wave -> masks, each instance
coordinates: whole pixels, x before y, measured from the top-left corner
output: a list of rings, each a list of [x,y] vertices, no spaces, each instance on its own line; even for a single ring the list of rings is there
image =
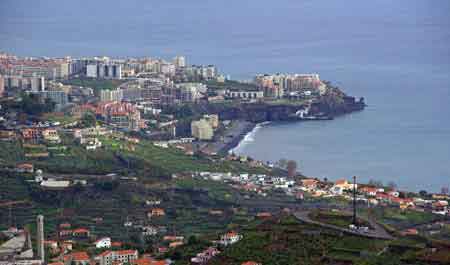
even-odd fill
[[[239,153],[239,152],[243,147],[249,143],[253,142],[256,139],[254,138],[258,130],[267,125],[271,123],[268,121],[266,122],[264,122],[256,124],[254,128],[246,134],[238,144],[237,146],[229,150],[229,153]]]

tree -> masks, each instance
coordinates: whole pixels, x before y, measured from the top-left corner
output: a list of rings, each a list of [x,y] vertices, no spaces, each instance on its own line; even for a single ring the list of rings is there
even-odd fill
[[[196,236],[195,235],[191,235],[188,239],[188,243],[189,245],[193,245],[198,243],[198,240]]]
[[[94,127],[96,124],[96,118],[94,114],[89,112],[88,112],[84,114],[81,120],[81,126],[85,128],[90,127]]]
[[[296,161],[292,160],[289,160],[287,163],[286,168],[287,166],[288,176],[290,177],[294,177],[297,173],[297,165]]]
[[[397,188],[397,184],[395,182],[391,181],[389,183],[388,181],[388,186],[391,190],[395,190]]]
[[[427,197],[428,194],[426,190],[420,190],[419,193],[420,196],[423,197]]]

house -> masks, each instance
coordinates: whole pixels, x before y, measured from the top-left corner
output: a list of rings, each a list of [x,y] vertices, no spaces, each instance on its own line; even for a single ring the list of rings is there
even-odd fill
[[[243,236],[233,231],[231,231],[221,236],[220,243],[221,244],[225,246],[227,246],[233,244],[237,242],[243,238]]]
[[[58,242],[53,240],[45,240],[44,242],[44,246],[48,248],[54,249],[58,248]]]
[[[344,179],[340,179],[340,180],[335,181],[335,183],[333,187],[340,189],[341,191],[350,190],[357,189],[358,187],[358,185],[353,183],[349,183],[348,181]]]
[[[147,214],[150,219],[152,217],[165,216],[165,212],[164,209],[160,208],[154,208]]]
[[[77,228],[79,229],[74,229],[72,232],[72,236],[77,237],[89,237],[90,235],[90,231],[88,229],[82,228]]]
[[[259,218],[268,218],[272,217],[272,214],[269,212],[260,212],[255,215]]]
[[[87,265],[90,263],[90,259],[89,255],[85,252],[84,251],[82,252],[75,252],[63,256],[63,260],[65,265]]]
[[[41,139],[42,138],[42,134],[40,129],[34,128],[26,128],[21,130],[21,133],[23,140],[36,141]]]
[[[138,251],[136,250],[123,250],[113,251],[109,250],[99,254],[96,258],[96,259],[99,263],[99,265],[112,265],[116,262],[125,263],[131,263],[135,260],[138,259]]]
[[[223,215],[223,211],[221,210],[212,210],[212,209],[208,211],[209,215],[214,216],[221,216]]]
[[[62,237],[66,237],[71,236],[73,231],[69,229],[64,229],[59,231],[59,236]]]
[[[307,190],[315,190],[317,187],[319,181],[315,179],[302,179],[301,181],[301,185]]]
[[[101,238],[95,241],[94,244],[96,248],[110,248],[111,246],[111,238],[109,237],[104,237],[102,238]]]
[[[144,226],[146,227],[142,227],[142,235],[145,236],[153,236],[158,234],[158,229],[156,227],[150,226]]]
[[[164,253],[168,252],[168,248],[166,247],[158,247],[157,252],[161,254]]]
[[[17,165],[16,166],[16,172],[23,173],[32,173],[34,172],[34,168],[33,164],[27,163],[22,163]]]
[[[439,200],[450,200],[450,196],[446,194],[432,194],[432,199]]]
[[[41,132],[42,134],[43,139],[48,142],[53,143],[60,143],[61,141],[61,140],[58,133],[56,129],[46,129]]]
[[[73,247],[73,243],[70,241],[64,241],[61,245],[61,246],[63,250],[72,251]]]
[[[177,241],[169,243],[169,248],[174,248],[180,246],[182,246],[184,243],[181,241]]]
[[[367,187],[363,187],[359,189],[360,192],[369,196],[376,196],[376,195],[378,191],[378,189],[374,187],[365,186]]]
[[[443,200],[439,200],[441,201],[437,201],[432,204],[432,212],[436,214],[445,215],[448,213],[448,202]]]
[[[132,265],[166,265],[170,264],[166,261],[164,260],[156,260],[150,257],[143,257],[132,261],[131,264]]]
[[[195,264],[202,264],[206,263],[213,257],[221,253],[220,252],[220,251],[213,247],[209,247],[209,248],[202,252],[197,254],[195,257],[191,258],[191,262]]]
[[[6,140],[6,141],[14,139],[16,135],[14,131],[12,130],[0,130],[0,140]]]
[[[177,241],[183,241],[184,239],[184,237],[182,236],[172,236],[168,235],[170,236],[165,236],[163,237],[163,241],[168,241],[172,242]]]

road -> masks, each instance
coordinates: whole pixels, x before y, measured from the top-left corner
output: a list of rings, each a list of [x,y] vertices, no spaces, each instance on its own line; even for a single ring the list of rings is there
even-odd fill
[[[294,216],[298,219],[303,222],[317,225],[339,231],[349,234],[354,235],[371,238],[378,239],[387,240],[391,240],[395,238],[385,231],[383,227],[378,224],[373,220],[369,220],[370,225],[374,228],[368,231],[367,233],[349,229],[340,227],[333,225],[320,222],[312,220],[309,216],[310,211],[299,211],[294,213]]]

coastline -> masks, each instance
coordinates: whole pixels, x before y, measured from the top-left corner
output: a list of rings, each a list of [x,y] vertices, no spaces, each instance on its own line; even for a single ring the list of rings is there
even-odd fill
[[[226,150],[224,148],[224,153],[236,153],[237,150],[242,147],[245,143],[253,141],[253,137],[256,132],[265,125],[270,124],[270,120],[265,122],[257,123],[252,123],[247,126],[245,130],[244,130],[238,135],[227,145]]]

